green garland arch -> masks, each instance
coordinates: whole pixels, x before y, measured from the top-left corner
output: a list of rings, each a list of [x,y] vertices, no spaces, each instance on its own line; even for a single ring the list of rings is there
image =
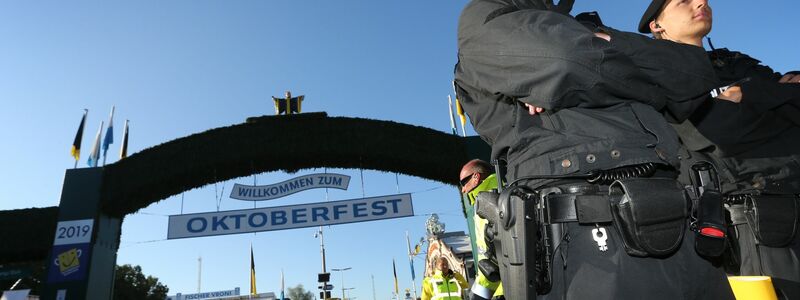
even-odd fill
[[[453,185],[458,185],[457,175],[462,165],[472,157],[489,158],[489,147],[477,137],[464,138],[423,127],[387,121],[344,117],[328,117],[326,113],[305,113],[299,114],[248,118],[246,123],[213,129],[174,140],[143,150],[104,168],[102,208],[107,214],[121,218],[168,197],[213,183],[264,172],[279,171],[292,172],[312,168],[360,168],[405,174]],[[0,211],[0,238],[7,242],[0,246],[0,264],[7,262],[44,259],[53,239],[58,207],[21,210]]]

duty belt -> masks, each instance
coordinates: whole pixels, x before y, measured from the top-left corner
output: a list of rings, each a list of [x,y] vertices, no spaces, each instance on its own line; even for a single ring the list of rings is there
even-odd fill
[[[749,194],[739,194],[735,195],[728,195],[724,196],[723,200],[725,204],[731,205],[735,205],[744,204],[746,200],[754,196],[755,195]]]
[[[586,193],[561,193],[559,187],[540,190],[543,214],[542,215],[544,224],[575,222],[586,224],[606,223],[611,222],[613,218],[610,207],[611,196],[607,194],[602,194],[598,192]],[[582,187],[576,186],[567,186],[564,190],[570,190]]]

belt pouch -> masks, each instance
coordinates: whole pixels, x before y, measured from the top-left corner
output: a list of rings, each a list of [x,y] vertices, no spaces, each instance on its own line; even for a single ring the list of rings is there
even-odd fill
[[[724,208],[721,194],[714,190],[706,190],[698,200],[697,204],[694,208],[694,214],[696,218],[695,227],[696,239],[695,248],[698,253],[705,256],[716,257],[721,255],[725,249],[727,228],[725,224]]]
[[[759,195],[748,198],[745,202],[745,213],[758,242],[769,247],[785,247],[792,241],[796,233],[798,213],[797,208],[797,197],[790,195]]]
[[[686,228],[686,220],[688,213],[688,202],[685,197],[685,192],[675,180],[664,178],[633,178],[615,181],[610,187],[612,201],[612,211],[616,229],[620,232],[626,251],[629,255],[642,257],[651,256],[664,256],[674,253],[679,246]]]

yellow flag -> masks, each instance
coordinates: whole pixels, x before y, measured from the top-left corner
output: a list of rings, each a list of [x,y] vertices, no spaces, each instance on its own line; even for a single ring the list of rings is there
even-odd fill
[[[464,111],[459,99],[457,97],[456,99],[456,109],[457,113],[459,116],[462,132],[462,136],[466,136],[465,128],[466,118]]]
[[[77,132],[71,149],[71,156],[73,156],[74,157],[76,161],[78,161],[80,157],[80,149],[82,141],[83,132],[86,119],[89,110],[85,110],[84,115],[83,115]]]
[[[394,288],[395,294],[399,294],[399,288],[397,276],[395,262],[394,258],[393,260],[393,265],[394,283]]]
[[[251,246],[251,258],[250,283],[250,291],[251,295],[255,295],[257,294],[256,287],[256,278],[254,260],[252,245]]]

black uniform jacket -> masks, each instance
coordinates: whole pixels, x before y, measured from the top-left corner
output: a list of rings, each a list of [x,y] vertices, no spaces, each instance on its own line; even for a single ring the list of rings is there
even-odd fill
[[[691,132],[679,129],[680,134],[689,150],[710,153],[722,175],[724,193],[750,193],[754,191],[770,193],[800,193],[800,84],[778,83],[782,76],[766,66],[761,65],[759,61],[739,52],[730,51],[726,49],[718,49],[708,53],[715,71],[722,83],[727,85],[745,78],[750,80],[741,85],[743,98],[739,104],[727,101],[708,98],[689,119],[696,129],[706,139],[690,137]]]
[[[769,157],[800,153],[800,84],[786,84],[777,82],[782,76],[768,67],[761,65],[759,61],[739,52],[733,52],[726,49],[718,49],[709,53],[710,58],[717,74],[723,84],[729,84],[744,78],[751,79],[741,85],[743,98],[739,104],[720,100],[706,102],[691,118],[698,130],[720,148],[723,153],[729,156],[750,157]]]
[[[683,120],[698,106],[697,99],[719,85],[704,51],[700,48],[657,41],[635,34],[606,29],[612,37],[611,43],[596,37],[591,31],[569,16],[553,12],[534,9],[521,9],[510,1],[496,0],[474,0],[467,5],[460,18],[458,34],[459,58],[455,74],[458,95],[476,130],[492,147],[493,158],[507,158],[509,181],[524,176],[578,174],[649,162],[678,166],[678,136],[659,111],[663,109],[672,119]],[[544,108],[544,112],[532,117],[528,114],[524,103]]]

